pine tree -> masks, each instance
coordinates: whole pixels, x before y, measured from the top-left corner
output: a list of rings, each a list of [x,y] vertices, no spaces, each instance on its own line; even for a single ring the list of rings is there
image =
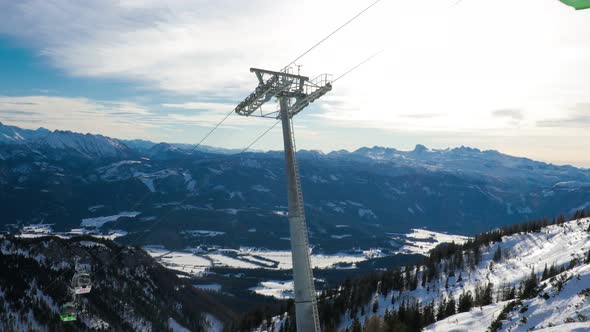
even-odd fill
[[[377,312],[379,308],[379,303],[378,299],[375,299],[375,300],[372,307],[372,311],[373,313],[377,313]]]
[[[455,314],[456,312],[456,303],[453,296],[451,295],[447,303],[445,310],[445,316],[448,317],[449,317]]]
[[[360,322],[358,318],[359,317],[355,317],[352,323],[352,331],[350,332],[362,332],[362,327]]]
[[[482,305],[488,305],[493,303],[493,285],[492,283],[488,283],[485,288],[483,297],[482,301]]]
[[[379,316],[375,315],[365,321],[365,324],[363,330],[365,332],[381,332],[383,331],[382,322]]]
[[[442,298],[439,302],[439,304],[436,317],[438,319],[436,320],[441,320],[447,317],[445,315],[447,308],[446,310],[447,303],[446,298]]]
[[[430,304],[425,306],[423,310],[422,319],[422,326],[427,326],[432,324],[436,321],[435,316],[434,302],[433,300]]]
[[[501,247],[499,244],[493,256],[493,262],[497,262],[496,263],[500,261],[502,257],[502,252]]]
[[[463,293],[459,296],[458,311],[459,312],[466,312],[470,311],[473,306],[474,302],[473,297],[470,291],[465,292],[464,290]]]
[[[520,296],[521,298],[526,299],[534,297],[536,295],[538,283],[538,280],[535,273],[533,268],[532,272],[531,273],[527,279],[525,279],[522,285],[522,290]]]

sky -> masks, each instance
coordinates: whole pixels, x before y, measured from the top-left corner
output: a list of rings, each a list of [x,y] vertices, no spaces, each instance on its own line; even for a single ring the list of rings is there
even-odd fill
[[[329,72],[336,77],[378,51],[384,52],[335,83],[332,91],[294,118],[298,148],[328,151],[378,145],[408,150],[419,144],[436,149],[466,145],[554,163],[590,167],[590,16],[590,10],[576,11],[556,0],[383,0],[298,61],[302,75],[312,77]],[[248,71],[251,66],[277,71],[370,4],[374,0],[259,0],[241,1],[219,0],[0,0],[0,122],[32,129],[40,127],[96,133],[119,138],[186,143],[198,143],[206,133],[256,87],[256,77]],[[242,149],[273,124],[273,120],[241,117],[234,114],[203,143],[207,145]],[[282,149],[279,125],[255,145],[255,149]],[[264,107],[277,107],[274,101]]]

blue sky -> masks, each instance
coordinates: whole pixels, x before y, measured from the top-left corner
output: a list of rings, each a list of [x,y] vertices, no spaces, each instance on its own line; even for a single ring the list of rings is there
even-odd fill
[[[296,117],[297,147],[328,151],[378,145],[410,150],[418,143],[433,148],[472,146],[562,164],[566,163],[590,167],[590,155],[586,153],[590,139],[590,90],[587,83],[590,76],[590,11],[576,11],[554,0],[465,0],[454,6],[455,0],[427,0],[418,2],[385,0],[299,61],[303,74],[311,77],[326,72],[338,75],[381,48],[385,52],[334,85],[334,91]],[[140,138],[158,141],[195,143],[257,85],[249,67],[278,69],[373,1],[363,0],[352,2],[325,0],[275,1],[267,0],[237,1],[225,0],[92,0],[81,2],[62,0],[26,0],[0,3],[0,122],[28,128],[42,127],[97,133],[120,138]],[[234,115],[204,143],[209,145],[236,148],[244,147],[274,122],[242,117]],[[254,147],[260,149],[280,149],[282,145],[278,127]]]
[[[0,40],[0,67],[2,75],[0,82],[0,93],[4,96],[25,96],[33,94],[39,94],[56,95],[68,97],[78,97],[83,96],[94,99],[122,99],[141,96],[133,88],[132,82],[120,80],[98,80],[81,77],[73,77],[58,69],[51,66],[48,60],[33,49],[28,49],[18,44],[18,40],[3,36]]]

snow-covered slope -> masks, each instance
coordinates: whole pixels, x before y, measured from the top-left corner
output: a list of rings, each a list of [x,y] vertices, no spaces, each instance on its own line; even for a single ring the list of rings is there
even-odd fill
[[[453,287],[455,295],[462,289],[473,288],[473,281],[484,279],[498,285],[505,283],[517,284],[534,270],[540,274],[546,266],[554,264],[558,266],[568,265],[574,258],[583,263],[590,247],[589,218],[560,225],[548,227],[539,233],[514,235],[491,247],[492,251],[497,246],[507,249],[510,254],[505,260],[494,265],[492,269],[485,268],[484,263],[489,265],[491,258],[489,250],[487,259],[482,263],[482,267],[474,271],[463,287]],[[539,296],[525,300],[506,316],[499,331],[590,331],[590,264],[582,263],[541,283]],[[485,331],[510,301],[504,301],[480,308],[473,309],[469,312],[451,316],[428,327],[424,331]]]
[[[5,125],[0,122],[0,143],[25,143],[28,141],[37,139],[42,138],[48,136],[51,132],[45,128],[41,128],[34,130],[25,129],[14,126]]]
[[[460,271],[455,271],[454,276],[443,272],[438,280],[418,286],[414,291],[393,292],[385,296],[375,293],[373,301],[365,306],[367,314],[359,316],[361,323],[373,314],[370,307],[376,299],[379,304],[378,315],[384,315],[386,310],[398,309],[401,302],[416,299],[422,304],[439,303],[440,299],[453,297],[458,304],[459,295],[469,291],[474,295],[476,287],[491,283],[494,287],[493,304],[487,306],[474,308],[467,312],[453,315],[426,328],[425,331],[486,331],[508,303],[515,301],[514,308],[508,312],[498,331],[558,331],[590,331],[590,264],[586,260],[590,247],[590,217],[544,228],[540,232],[530,233],[522,233],[504,237],[501,241],[482,249],[482,261],[473,269],[467,267]],[[564,267],[565,271],[540,282],[539,295],[529,299],[500,301],[498,293],[501,287],[517,287],[534,272],[540,279],[545,268],[553,265],[559,268]],[[494,263],[493,257],[500,246],[502,254],[500,259]],[[345,328],[352,323],[350,319],[346,319],[341,327]],[[397,300],[392,306],[391,296],[396,296]]]
[[[341,151],[336,151],[328,154],[329,157],[381,162],[387,162],[414,168],[418,167],[431,171],[438,171],[476,176],[482,176],[499,178],[526,179],[534,182],[546,184],[555,184],[559,183],[558,179],[563,178],[578,179],[582,177],[590,182],[590,178],[585,170],[569,166],[559,166],[536,161],[526,158],[516,157],[504,154],[494,150],[487,150],[483,151],[476,148],[464,147],[441,149],[430,149],[420,144],[410,151],[403,151],[392,148],[380,147],[376,146],[372,148],[364,147],[353,152]],[[582,186],[588,186],[588,183],[578,181],[570,182],[577,187]]]
[[[446,256],[444,248],[437,251],[442,259],[436,259],[431,255],[430,262],[417,269],[413,267],[399,273],[394,271],[362,279],[354,283],[341,286],[337,291],[320,296],[320,305],[324,312],[343,312],[338,320],[337,331],[351,329],[354,322],[371,325],[368,331],[382,331],[384,327],[374,329],[381,324],[407,324],[405,331],[418,331],[422,325],[425,331],[437,332],[448,331],[464,332],[487,331],[590,331],[590,217],[569,221],[558,218],[553,225],[537,228],[534,222],[520,225],[512,229],[539,229],[534,231],[516,233],[505,229],[501,241],[489,242],[480,237],[482,246],[468,245]],[[261,330],[278,331],[285,321],[276,317],[270,327]],[[471,304],[462,308],[461,298],[468,294],[473,295]],[[322,316],[322,322],[335,322],[331,317]],[[361,301],[359,295],[371,289],[368,294]],[[491,241],[497,233],[489,233]],[[403,306],[405,314],[398,310]]]
[[[118,140],[100,135],[74,133],[70,131],[54,131],[42,140],[40,144],[56,149],[65,150],[70,149],[75,151],[88,158],[122,158],[130,156],[134,154],[133,151],[124,144]]]

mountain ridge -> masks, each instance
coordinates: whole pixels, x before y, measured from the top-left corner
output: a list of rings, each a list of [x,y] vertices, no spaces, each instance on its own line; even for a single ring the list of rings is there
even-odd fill
[[[413,150],[400,150],[396,148],[376,145],[372,147],[361,147],[351,151],[343,149],[326,152],[319,150],[299,150],[298,154],[309,156],[339,157],[348,156],[357,156],[376,161],[399,161],[395,157],[420,156],[425,157],[429,153],[434,155],[449,154],[456,156],[467,156],[476,154],[487,157],[492,157],[496,160],[508,158],[521,163],[532,163],[542,168],[555,168],[574,169],[590,171],[590,169],[571,165],[556,165],[552,163],[534,160],[530,158],[514,156],[502,153],[497,150],[481,150],[477,148],[467,147],[462,145],[458,147],[439,149],[431,149],[422,144],[416,144]],[[51,131],[41,127],[35,130],[25,129],[15,126],[5,125],[0,122],[0,143],[30,143],[55,133],[58,138],[49,138],[49,145],[60,146],[59,137],[82,135],[87,138],[94,139],[102,139],[109,141],[111,145],[120,144],[141,154],[145,153],[156,145],[167,145],[185,152],[192,151],[195,145],[183,143],[157,142],[143,139],[121,139],[90,133],[83,134],[67,130],[57,130]],[[229,154],[236,153],[242,150],[203,145],[196,148],[200,151],[215,154]],[[265,153],[272,154],[281,153],[281,151],[268,151]]]

